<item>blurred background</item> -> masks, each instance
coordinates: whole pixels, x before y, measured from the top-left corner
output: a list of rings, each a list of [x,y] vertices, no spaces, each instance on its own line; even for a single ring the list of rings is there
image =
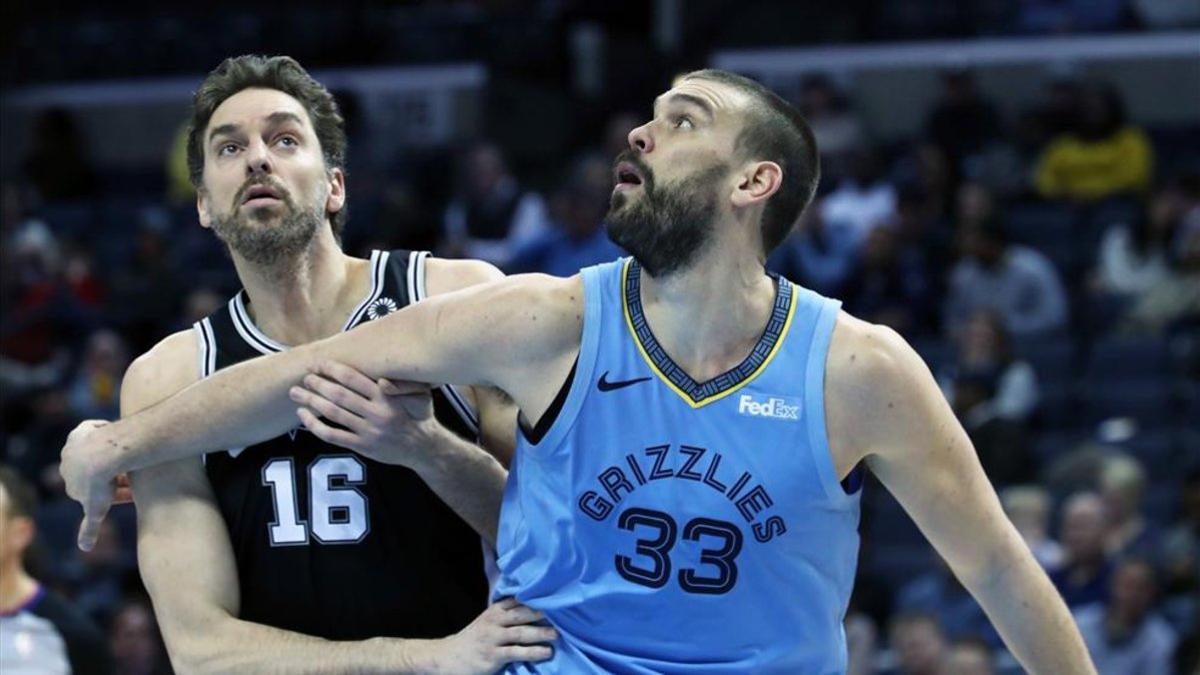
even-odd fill
[[[540,271],[563,275],[621,254],[603,235],[612,159],[676,74],[709,65],[762,80],[803,110],[817,134],[825,169],[818,198],[769,265],[798,283],[843,300],[850,313],[897,328],[923,355],[971,437],[1006,509],[1079,618],[1102,673],[1197,673],[1200,575],[1200,3],[1196,0],[849,0],[821,3],[758,0],[341,2],[231,3],[219,1],[172,7],[170,3],[17,2],[4,7],[0,148],[3,308],[0,320],[0,458],[37,487],[39,540],[29,562],[36,575],[91,615],[106,632],[122,674],[170,672],[135,568],[133,507],[115,508],[98,548],[82,555],[73,547],[80,509],[64,497],[55,462],[66,435],[83,418],[116,417],[120,379],[132,356],[219,307],[238,285],[218,240],[199,227],[184,161],[183,134],[192,90],[224,57],[250,52],[293,55],[337,96],[347,119],[349,139],[347,251],[405,247],[490,260],[509,272]],[[887,492],[870,479],[864,489],[860,573],[847,624],[852,673],[926,674],[1020,672],[984,616]]]

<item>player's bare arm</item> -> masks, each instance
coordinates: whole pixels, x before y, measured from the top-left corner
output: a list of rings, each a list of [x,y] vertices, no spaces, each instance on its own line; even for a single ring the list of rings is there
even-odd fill
[[[842,478],[862,460],[894,495],[964,585],[980,603],[1017,659],[1032,673],[1061,674],[1094,673],[1081,638],[1063,601],[1006,516],[969,440],[920,357],[892,330],[863,322],[842,313],[836,324],[827,361],[826,390],[828,432],[836,470]]]
[[[516,412],[508,398],[493,388],[472,388],[466,393],[479,416],[481,440],[490,453],[443,427],[435,418],[428,386],[372,379],[342,363],[329,364],[323,377],[306,378],[304,390],[292,390],[292,399],[302,407],[297,411],[306,428],[324,441],[356,451],[382,462],[403,465],[414,470],[434,492],[490,544],[494,546],[507,472],[497,458],[509,458],[513,449]],[[494,266],[477,261],[429,260],[425,281],[433,296],[504,278]]]
[[[288,392],[310,374],[317,376],[333,362],[341,362],[373,377],[496,387],[510,395],[527,418],[536,421],[549,406],[578,351],[582,322],[583,292],[580,277],[562,279],[540,275],[521,275],[435,297],[343,334],[227,368],[131,418],[112,424],[85,422],[72,433],[63,451],[61,469],[70,496],[83,504],[86,516],[80,544],[89,545],[111,500],[114,475],[215,449],[250,445],[283,433],[296,425],[295,405]]]
[[[549,658],[550,648],[523,640],[550,641],[553,631],[528,624],[539,619],[539,615],[510,601],[494,605],[460,633],[441,640],[409,640],[382,638],[353,642],[329,641],[238,619],[240,593],[236,567],[226,528],[199,458],[191,457],[137,471],[132,476],[138,513],[138,552],[141,572],[152,598],[173,665],[181,672],[426,672],[439,669],[468,673],[489,672],[511,660]],[[188,331],[171,336],[132,365],[122,387],[122,413],[128,415],[153,404],[197,380],[195,340]]]

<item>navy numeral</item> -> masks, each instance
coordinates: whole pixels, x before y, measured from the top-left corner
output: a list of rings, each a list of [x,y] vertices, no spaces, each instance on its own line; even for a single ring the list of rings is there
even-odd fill
[[[639,555],[650,559],[653,564],[652,569],[646,569],[635,565],[630,557],[618,554],[615,559],[617,572],[629,581],[653,588],[660,588],[666,584],[671,575],[671,563],[668,553],[675,542],[677,527],[674,521],[667,514],[647,509],[631,508],[621,514],[617,525],[622,529],[633,531],[638,526],[652,527],[658,529],[658,536],[652,539],[637,539],[636,551]]]
[[[671,562],[669,554],[675,543],[678,530],[676,523],[670,515],[659,511],[641,508],[630,508],[623,512],[618,519],[618,528],[634,532],[639,526],[656,530],[652,538],[636,540],[636,554],[650,563],[649,567],[636,564],[631,556],[615,555],[616,571],[624,578],[634,583],[652,588],[662,588],[671,576]],[[735,560],[742,548],[743,540],[741,531],[732,523],[706,518],[695,518],[684,526],[683,538],[688,541],[699,541],[702,536],[721,538],[723,544],[717,549],[701,549],[700,563],[715,568],[716,576],[701,576],[698,569],[681,568],[678,577],[681,588],[687,592],[701,594],[723,594],[729,592],[736,584],[738,573]]]

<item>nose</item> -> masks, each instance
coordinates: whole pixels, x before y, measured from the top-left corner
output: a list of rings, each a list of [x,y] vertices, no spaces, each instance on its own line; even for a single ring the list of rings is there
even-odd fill
[[[653,137],[650,132],[650,123],[646,123],[631,130],[628,135],[627,139],[631,148],[639,150],[643,153],[648,153],[653,149],[654,145]]]
[[[270,174],[272,170],[269,153],[266,144],[261,141],[257,141],[251,143],[244,154],[246,165],[248,175],[261,174]]]

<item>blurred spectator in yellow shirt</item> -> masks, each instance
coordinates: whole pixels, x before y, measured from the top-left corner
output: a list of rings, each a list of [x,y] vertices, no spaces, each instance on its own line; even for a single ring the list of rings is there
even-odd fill
[[[1123,104],[1117,92],[1110,87],[1091,89],[1084,94],[1078,128],[1072,133],[1064,134],[1051,141],[1035,168],[1035,188],[1044,198],[1095,201],[1119,194],[1144,192],[1150,184],[1154,156],[1149,140],[1142,130],[1126,123]]]

